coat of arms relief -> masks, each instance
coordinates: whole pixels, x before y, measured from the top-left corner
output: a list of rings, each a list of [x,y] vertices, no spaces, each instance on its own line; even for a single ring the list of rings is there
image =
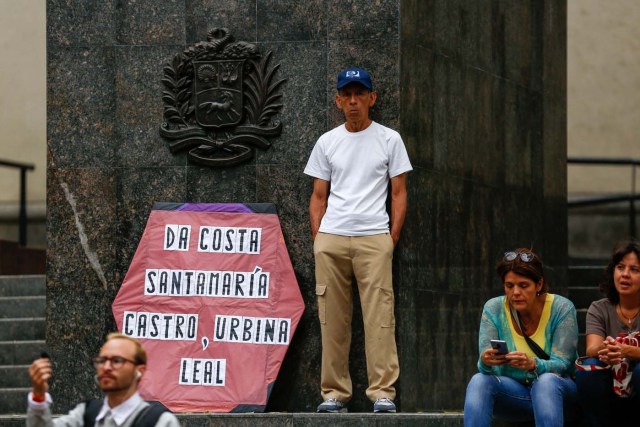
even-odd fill
[[[227,167],[248,161],[254,154],[254,148],[267,149],[271,146],[270,138],[280,136],[283,124],[271,118],[282,110],[281,97],[281,87],[286,79],[277,79],[275,75],[280,65],[270,66],[271,50],[263,56],[255,44],[234,40],[228,29],[218,28],[209,32],[207,40],[196,44],[175,55],[172,61],[164,67],[163,87],[164,121],[160,127],[160,135],[169,141],[169,149],[174,154],[187,149],[189,162],[210,167]]]

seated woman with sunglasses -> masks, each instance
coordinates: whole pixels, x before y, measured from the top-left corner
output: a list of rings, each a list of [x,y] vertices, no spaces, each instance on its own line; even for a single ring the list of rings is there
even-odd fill
[[[639,425],[640,421],[637,415],[629,416],[630,413],[636,413],[640,399],[640,348],[614,341],[620,335],[640,331],[640,243],[636,241],[623,241],[616,245],[609,263],[605,271],[605,281],[600,285],[600,289],[607,297],[593,302],[588,310],[586,320],[586,355],[590,357],[580,362],[584,370],[577,370],[576,379],[580,400],[584,407],[585,417],[592,426],[623,425]],[[613,381],[612,372],[609,367],[620,363],[625,358],[631,371],[631,395],[621,399],[613,390]]]
[[[571,377],[577,355],[578,332],[575,307],[572,302],[561,296],[548,293],[548,287],[543,275],[543,262],[531,250],[522,248],[506,253],[495,268],[504,286],[505,295],[493,298],[485,303],[480,324],[478,373],[473,376],[467,387],[464,408],[464,426],[490,426],[493,418],[509,421],[522,421],[535,420],[536,426],[563,426],[564,414],[572,410],[576,402],[576,386]],[[507,354],[501,354],[500,344],[494,340],[505,341]]]

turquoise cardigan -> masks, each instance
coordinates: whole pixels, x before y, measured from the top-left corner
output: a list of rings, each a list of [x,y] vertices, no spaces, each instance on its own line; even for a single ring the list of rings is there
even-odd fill
[[[550,355],[550,360],[544,360],[536,357],[537,368],[535,372],[529,372],[504,365],[491,367],[484,364],[479,356],[478,368],[481,373],[509,377],[527,385],[539,375],[549,372],[568,377],[574,374],[574,365],[577,355],[578,331],[576,313],[573,303],[565,297],[554,295],[550,316],[545,332],[545,352]],[[515,346],[509,325],[508,313],[504,310],[505,295],[488,300],[484,307],[480,324],[479,337],[479,354],[491,347],[490,340],[497,339],[506,341],[509,351],[515,351]]]

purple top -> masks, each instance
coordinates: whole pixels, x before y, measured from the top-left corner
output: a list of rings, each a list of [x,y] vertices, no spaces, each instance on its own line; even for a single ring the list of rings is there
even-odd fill
[[[239,203],[186,203],[175,210],[180,211],[205,212],[215,212],[238,213],[253,213],[253,211],[243,204]]]

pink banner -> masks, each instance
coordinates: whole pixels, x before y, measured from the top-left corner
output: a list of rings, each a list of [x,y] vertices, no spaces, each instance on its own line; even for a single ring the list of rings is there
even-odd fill
[[[275,380],[304,308],[303,302],[287,251],[277,215],[266,213],[241,213],[152,210],[143,236],[112,308],[119,329],[122,333],[139,339],[148,353],[147,370],[140,386],[140,392],[146,400],[159,400],[175,412],[262,412],[266,405],[270,387]]]

